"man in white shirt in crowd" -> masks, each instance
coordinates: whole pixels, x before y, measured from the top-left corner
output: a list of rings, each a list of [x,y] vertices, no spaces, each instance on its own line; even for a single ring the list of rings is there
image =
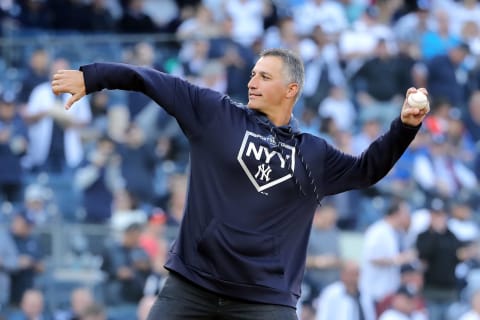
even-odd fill
[[[359,290],[358,282],[359,272],[359,264],[353,261],[346,261],[342,264],[341,273],[341,280],[333,283],[324,288],[318,300],[316,320],[372,320],[376,319],[374,307],[370,300]]]
[[[375,304],[381,301],[388,295],[396,291],[400,284],[400,267],[402,264],[409,263],[415,260],[416,256],[413,250],[403,250],[405,246],[402,234],[407,230],[410,220],[410,208],[406,201],[399,199],[394,199],[385,213],[385,217],[372,224],[366,231],[364,241],[360,279],[360,289]]]

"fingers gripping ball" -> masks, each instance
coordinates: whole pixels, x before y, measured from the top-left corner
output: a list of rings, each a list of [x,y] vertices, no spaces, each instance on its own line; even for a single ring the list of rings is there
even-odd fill
[[[407,101],[410,107],[421,109],[427,108],[429,102],[428,101],[428,97],[423,93],[419,91],[416,92],[409,95]]]

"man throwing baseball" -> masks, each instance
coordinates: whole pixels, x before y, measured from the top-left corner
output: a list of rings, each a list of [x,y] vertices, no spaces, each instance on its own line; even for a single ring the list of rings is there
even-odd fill
[[[60,70],[52,79],[52,89],[56,94],[67,93],[73,94],[65,107],[70,108],[72,104],[87,94],[104,89],[115,89],[139,91],[147,95],[176,119],[190,142],[191,164],[187,202],[178,237],[172,246],[165,267],[170,274],[149,315],[149,320],[204,319],[296,319],[295,307],[300,296],[300,287],[304,271],[307,244],[313,215],[316,207],[323,197],[352,189],[369,187],[386,175],[414,138],[429,108],[411,108],[405,100],[400,116],[391,123],[390,130],[371,144],[363,154],[357,157],[342,153],[319,137],[300,132],[292,115],[294,105],[301,93],[304,80],[304,69],[300,58],[288,50],[270,49],[263,52],[252,70],[248,88],[249,101],[246,106],[234,102],[224,94],[196,86],[182,79],[148,68],[115,63],[95,63],[83,66],[78,70]],[[418,91],[414,87],[405,92],[407,96]]]

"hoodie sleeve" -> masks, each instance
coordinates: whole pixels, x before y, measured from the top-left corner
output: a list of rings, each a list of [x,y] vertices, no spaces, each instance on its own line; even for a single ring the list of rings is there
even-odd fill
[[[404,125],[398,117],[392,123],[389,131],[372,142],[368,148],[360,156],[353,156],[344,153],[327,144],[325,163],[325,182],[328,187],[326,194],[331,195],[353,189],[364,188],[368,187],[376,183],[387,174],[402,155],[414,138],[420,127],[412,127]]]
[[[209,89],[196,86],[184,80],[174,76],[166,74],[152,68],[143,67],[119,63],[95,63],[82,66],[80,68],[84,75],[86,90],[87,94],[104,89],[114,90],[115,89],[140,92],[145,94],[163,108],[171,115],[176,118],[185,134],[190,137],[199,134],[204,127],[210,123],[217,115],[225,95]]]

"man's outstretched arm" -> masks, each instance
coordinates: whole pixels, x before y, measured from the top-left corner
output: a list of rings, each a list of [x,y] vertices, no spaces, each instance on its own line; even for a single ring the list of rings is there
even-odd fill
[[[221,111],[221,106],[226,106],[224,99],[224,94],[194,85],[182,79],[151,68],[137,66],[121,63],[93,63],[82,66],[79,70],[59,70],[52,78],[52,89],[55,94],[68,93],[72,95],[64,107],[68,109],[82,97],[91,93],[105,89],[113,90],[114,89],[141,92],[150,98],[170,114],[175,117],[186,134],[190,136],[201,134],[208,124],[217,117]]]

